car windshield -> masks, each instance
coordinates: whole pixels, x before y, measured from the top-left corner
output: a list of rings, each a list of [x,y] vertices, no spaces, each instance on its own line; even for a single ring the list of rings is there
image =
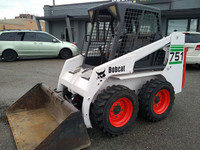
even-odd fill
[[[185,41],[187,43],[200,43],[200,34],[186,34]]]

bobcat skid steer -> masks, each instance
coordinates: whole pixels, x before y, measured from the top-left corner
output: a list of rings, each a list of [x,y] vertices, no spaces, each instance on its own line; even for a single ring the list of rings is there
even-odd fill
[[[86,51],[82,51],[80,55],[70,59],[66,60],[60,75],[56,91],[50,90],[46,85],[42,84],[37,85],[15,103],[7,109],[7,115],[18,149],[80,149],[89,146],[90,142],[86,129],[92,127],[91,119],[108,135],[113,136],[120,134],[133,124],[139,110],[146,119],[153,122],[166,118],[172,108],[174,102],[175,94],[181,92],[184,85],[186,51],[184,48],[184,34],[180,33],[173,33],[167,37],[162,38],[160,34],[160,10],[150,7],[136,4],[126,3],[113,2],[95,7],[89,10],[89,14],[92,26],[89,40]]]

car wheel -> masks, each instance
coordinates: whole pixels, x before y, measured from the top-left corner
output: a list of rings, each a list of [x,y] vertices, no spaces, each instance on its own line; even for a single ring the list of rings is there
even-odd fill
[[[72,53],[70,49],[64,49],[60,51],[60,58],[64,59],[68,59],[72,57]]]
[[[3,53],[3,57],[5,61],[10,62],[15,61],[17,58],[17,53],[15,51],[11,50],[7,50]]]

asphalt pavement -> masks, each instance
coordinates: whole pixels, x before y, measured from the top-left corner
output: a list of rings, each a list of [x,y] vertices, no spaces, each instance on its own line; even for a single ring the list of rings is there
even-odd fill
[[[87,129],[91,140],[91,146],[85,149],[88,150],[189,150],[200,150],[200,77],[200,68],[193,66],[187,66],[185,86],[182,93],[177,94],[174,105],[170,114],[165,120],[155,123],[153,123],[146,121],[139,115],[135,122],[127,132],[117,137],[108,137],[105,135],[95,126],[91,129]],[[19,60],[15,62],[8,63],[0,60],[0,150],[16,150],[15,144],[5,113],[5,109],[23,95],[37,83],[44,82],[53,89],[56,88],[58,79],[65,60],[57,59],[28,59],[26,60]]]

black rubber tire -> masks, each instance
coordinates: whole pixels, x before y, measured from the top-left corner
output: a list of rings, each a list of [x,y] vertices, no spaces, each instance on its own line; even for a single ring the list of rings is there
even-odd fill
[[[168,82],[167,81],[163,81],[158,79],[153,79],[149,81],[148,80],[146,84],[144,84],[140,91],[138,96],[139,102],[139,104],[140,112],[145,119],[152,122],[156,122],[162,120],[166,118],[170,112],[174,103],[175,95],[173,86]],[[168,91],[170,96],[170,101],[168,107],[166,107],[166,110],[165,110],[160,114],[155,113],[153,109],[153,102],[155,97],[158,92],[162,90],[163,89],[164,89]]]
[[[70,49],[63,49],[61,50],[59,55],[61,59],[68,59],[72,57],[72,53]]]
[[[17,58],[17,53],[15,51],[11,50],[7,50],[3,53],[3,57],[5,61],[10,62],[15,61]]]
[[[135,120],[136,119],[139,108],[139,105],[137,97],[133,91],[126,87],[121,85],[114,85],[110,87],[108,87],[100,93],[97,97],[97,98],[93,104],[91,109],[91,113],[92,119],[100,128],[105,133],[109,136],[114,136],[118,135],[122,133],[132,125]],[[129,99],[133,107],[133,110],[130,118],[126,124],[120,127],[117,127],[113,126],[109,120],[109,112],[114,102],[115,102],[119,99],[124,97]]]

